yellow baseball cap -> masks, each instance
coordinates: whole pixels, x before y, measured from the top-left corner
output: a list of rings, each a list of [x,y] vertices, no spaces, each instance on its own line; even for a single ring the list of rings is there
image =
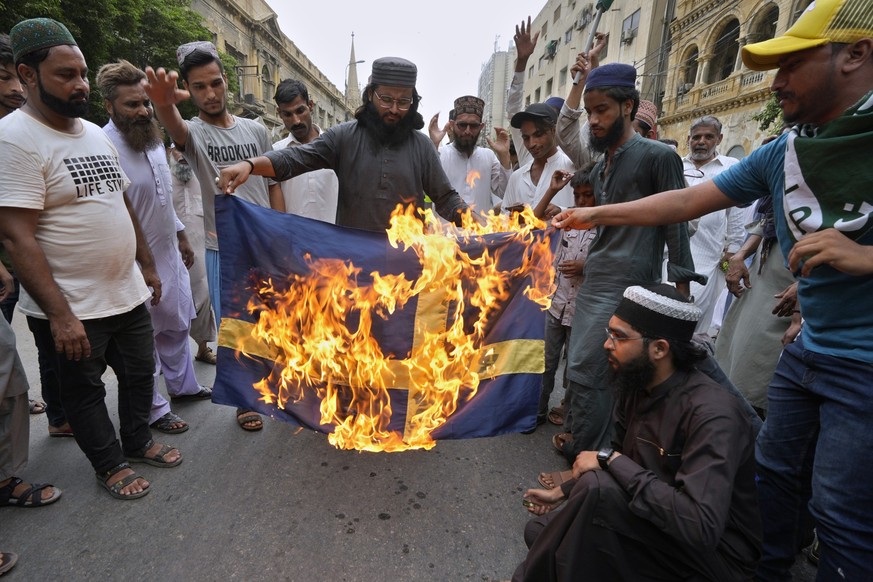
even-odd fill
[[[742,47],[742,59],[746,66],[753,70],[765,70],[777,68],[778,62],[784,55],[832,43],[853,43],[863,38],[873,38],[873,3],[869,0],[814,0],[796,22],[782,36]]]

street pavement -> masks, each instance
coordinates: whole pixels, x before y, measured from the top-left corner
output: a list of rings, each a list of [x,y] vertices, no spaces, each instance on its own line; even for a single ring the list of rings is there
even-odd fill
[[[151,484],[151,493],[140,500],[115,501],[98,485],[88,462],[72,438],[49,438],[45,415],[31,415],[30,463],[22,479],[52,483],[63,489],[63,498],[53,505],[35,509],[0,508],[0,549],[19,553],[19,564],[4,577],[4,581],[166,580],[205,581],[241,580],[334,581],[487,581],[508,579],[527,551],[521,535],[529,514],[520,503],[523,491],[535,486],[539,471],[568,468],[549,443],[558,428],[547,423],[531,435],[514,434],[491,438],[440,442],[431,450],[387,454],[340,451],[328,444],[326,436],[265,418],[265,429],[252,434],[237,427],[233,409],[206,401],[174,405],[173,410],[191,424],[191,430],[179,435],[155,434],[156,440],[179,447],[185,462],[173,469],[133,465]],[[34,396],[39,394],[36,354],[24,317],[17,312],[13,326]],[[117,384],[111,370],[105,376],[108,407],[117,424]],[[794,579],[811,582],[816,570],[799,558]],[[211,386],[216,367],[195,363],[200,382]],[[552,399],[557,403],[562,391],[557,389]]]

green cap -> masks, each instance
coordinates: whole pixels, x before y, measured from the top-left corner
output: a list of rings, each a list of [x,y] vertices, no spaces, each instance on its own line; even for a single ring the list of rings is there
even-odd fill
[[[35,18],[20,22],[11,29],[9,35],[13,53],[13,60],[17,64],[21,58],[35,51],[46,48],[63,45],[70,45],[77,46],[77,42],[67,28],[61,23],[49,18]]]

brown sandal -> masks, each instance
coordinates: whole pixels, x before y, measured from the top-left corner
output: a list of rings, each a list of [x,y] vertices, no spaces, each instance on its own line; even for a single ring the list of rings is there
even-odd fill
[[[573,478],[573,474],[572,470],[567,470],[565,471],[543,472],[538,477],[538,482],[546,489],[552,489],[559,486],[565,482]]]
[[[564,448],[565,444],[573,442],[572,434],[568,432],[556,433],[552,438],[552,443],[555,449],[559,452],[563,454],[565,452]]]

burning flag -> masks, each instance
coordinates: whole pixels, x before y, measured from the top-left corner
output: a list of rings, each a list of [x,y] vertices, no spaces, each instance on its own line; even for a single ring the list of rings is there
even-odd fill
[[[429,231],[440,228],[428,210],[425,220],[411,209],[396,211],[387,234],[361,231],[260,208],[232,196],[216,197],[216,214],[221,250],[222,306],[217,375],[213,395],[214,402],[252,409],[287,422],[328,433],[330,442],[339,448],[386,451],[434,447],[435,439],[491,436],[534,427],[543,369],[544,304],[549,301],[552,279],[552,239],[536,228],[532,213],[509,234],[506,217],[490,216],[488,229],[497,233],[459,238]]]

